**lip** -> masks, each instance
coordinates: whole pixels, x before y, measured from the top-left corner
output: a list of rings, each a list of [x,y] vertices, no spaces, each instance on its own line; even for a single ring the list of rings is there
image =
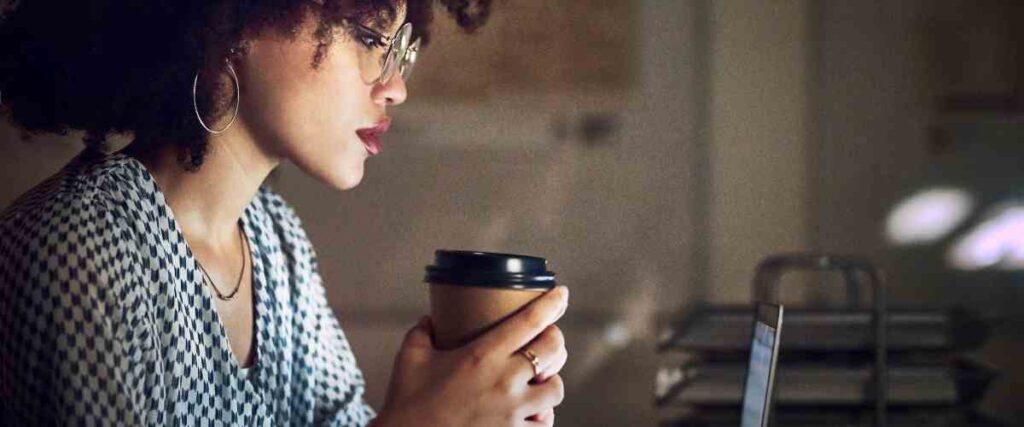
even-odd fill
[[[372,126],[358,129],[356,132],[359,137],[362,141],[368,152],[372,156],[379,154],[381,150],[380,136],[388,130],[391,124],[391,120],[389,118],[385,117]]]

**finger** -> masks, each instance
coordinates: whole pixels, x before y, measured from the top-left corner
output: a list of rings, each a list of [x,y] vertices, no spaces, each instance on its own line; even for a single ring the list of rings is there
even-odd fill
[[[535,414],[542,413],[561,404],[564,399],[564,385],[560,375],[555,375],[546,382],[530,386],[530,388],[527,392],[527,398],[522,408],[526,414]]]
[[[532,380],[539,381],[545,380],[558,372],[564,363],[566,355],[564,337],[560,329],[554,325],[550,325],[523,349],[529,350],[537,356],[539,367],[535,376],[534,368],[528,357],[519,352],[510,356],[527,362],[529,369],[522,369],[518,361],[514,367],[514,374],[519,380],[526,381]]]
[[[534,424],[531,425],[544,426],[552,426],[554,422],[554,409],[552,408],[544,412],[539,414],[532,415],[525,420]]]
[[[553,426],[555,418],[554,410],[555,409],[551,408],[542,413],[535,416],[535,420],[545,426]]]
[[[544,423],[536,420],[532,418],[527,418],[518,422],[512,424],[517,427],[547,427]]]
[[[567,362],[567,358],[568,356],[567,351],[564,347],[556,354],[555,361],[542,371],[541,375],[533,381],[539,383],[544,382],[561,372]]]
[[[515,425],[522,425],[532,427],[549,427],[553,425],[554,420],[553,409],[546,411],[552,415],[548,415],[545,413],[539,414],[535,414],[528,417]]]
[[[568,296],[568,289],[563,286],[559,286],[534,300],[511,317],[502,322],[470,344],[472,346],[483,352],[493,351],[499,354],[510,355],[528,343],[561,316],[567,306]]]

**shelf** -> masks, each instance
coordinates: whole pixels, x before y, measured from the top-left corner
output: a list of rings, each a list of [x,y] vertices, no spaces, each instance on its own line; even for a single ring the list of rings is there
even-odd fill
[[[890,410],[888,416],[888,426],[893,427],[1005,427],[1007,425],[967,409],[957,408],[946,410],[910,411]],[[826,410],[780,408],[775,413],[773,425],[789,427],[872,427],[872,412],[859,410],[847,411],[830,409]],[[740,425],[740,414],[738,409],[713,410],[697,411],[686,415],[662,421],[659,427],[735,427]]]
[[[781,353],[808,352],[873,352],[873,340],[870,311],[858,310],[835,311],[791,309],[787,308],[781,346]],[[888,348],[890,352],[919,351],[944,351],[976,348],[984,341],[987,329],[985,324],[962,312],[916,310],[889,311],[888,326]],[[659,335],[659,350],[664,351],[731,353],[745,354],[748,350],[753,319],[750,307],[729,307],[709,308],[705,307],[697,310],[681,321],[663,329]]]
[[[775,407],[798,406],[821,407],[840,407],[847,406],[868,407],[873,404],[871,367],[868,363],[860,366],[845,366],[802,364],[793,364],[779,361]],[[926,366],[889,366],[888,399],[890,408],[904,406],[950,406],[976,402],[982,398],[994,375],[988,368],[970,362],[961,362],[953,364]],[[663,394],[657,397],[661,405],[705,406],[738,406],[741,401],[746,365],[742,363],[693,363],[679,367],[663,368],[659,375],[663,383],[657,386]]]

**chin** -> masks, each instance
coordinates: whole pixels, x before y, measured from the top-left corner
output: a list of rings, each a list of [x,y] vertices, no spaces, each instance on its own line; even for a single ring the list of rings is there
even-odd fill
[[[292,163],[308,176],[332,188],[339,190],[349,190],[359,185],[363,179],[367,156],[361,143],[358,144],[358,150],[352,149],[331,152],[305,153],[296,153],[292,156],[287,156]]]
[[[360,184],[364,176],[364,171],[363,164],[361,163],[358,165],[347,165],[339,166],[328,171],[329,172],[320,178],[325,184],[335,189],[343,191],[354,188]]]

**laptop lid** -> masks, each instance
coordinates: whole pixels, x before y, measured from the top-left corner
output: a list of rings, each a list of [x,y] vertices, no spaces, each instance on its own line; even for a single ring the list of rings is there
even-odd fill
[[[755,312],[749,359],[743,395],[741,427],[768,427],[773,392],[783,316],[783,306],[762,303],[757,305]]]

